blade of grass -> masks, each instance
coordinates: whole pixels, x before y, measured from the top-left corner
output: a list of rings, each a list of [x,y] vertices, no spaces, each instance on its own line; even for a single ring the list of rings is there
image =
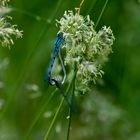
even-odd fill
[[[37,114],[37,115],[33,121],[27,133],[23,139],[23,140],[27,140],[30,139],[31,134],[33,130],[33,129],[39,120],[42,115],[46,109],[46,108],[51,100],[55,94],[57,90],[56,88],[51,94],[47,101],[44,101],[46,102],[42,104],[42,108],[40,110]]]
[[[44,140],[48,140],[49,136],[50,133],[52,129],[56,119],[60,110],[62,106],[64,101],[64,97],[63,97],[60,103],[56,112],[50,125],[46,134],[45,135]]]
[[[90,8],[88,10],[87,14],[91,14],[90,13],[94,6],[97,1],[98,0],[93,0],[91,4],[90,3]]]
[[[30,17],[38,21],[43,21],[47,23],[48,22],[46,18],[44,17],[42,17],[38,15],[34,14],[31,12],[24,10],[14,7],[9,7],[12,13],[13,12],[17,12]]]
[[[26,58],[24,63],[21,68],[22,70],[20,74],[17,79],[16,81],[15,79],[13,86],[12,84],[12,89],[10,89],[10,95],[8,96],[7,103],[4,108],[0,115],[0,118],[2,118],[4,114],[5,114],[8,109],[8,107],[11,107],[10,104],[12,100],[15,96],[18,90],[21,86],[24,81],[23,77],[27,77],[25,76],[26,74],[26,69],[29,65],[30,67],[30,62],[31,62],[30,60],[35,52],[37,52],[37,47],[38,47],[41,40],[44,35],[44,34],[48,33],[49,30],[47,29],[50,29],[51,23],[53,20],[54,22],[55,16],[56,15],[58,11],[60,6],[61,6],[62,0],[59,0],[56,7],[56,10],[55,10],[50,23],[49,25],[49,26],[46,26],[45,26],[40,34],[40,35],[37,41],[36,40],[36,45],[32,48],[30,52],[27,56],[27,58]]]
[[[100,14],[97,20],[95,26],[95,30],[96,28],[99,23],[99,21],[100,21],[103,14],[107,5],[108,1],[109,0],[106,0],[104,4]]]
[[[54,125],[55,121],[62,106],[64,101],[64,96],[61,100],[61,101],[57,110],[51,122],[47,132],[46,133],[44,137],[44,140],[48,140],[50,133]],[[67,94],[70,89],[72,82],[70,82],[67,88],[66,92]],[[73,81],[73,80],[72,79],[72,81]]]

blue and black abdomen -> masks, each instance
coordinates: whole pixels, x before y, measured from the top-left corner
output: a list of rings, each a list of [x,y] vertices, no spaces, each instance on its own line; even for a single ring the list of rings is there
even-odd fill
[[[61,33],[57,35],[57,37],[54,50],[53,56],[50,63],[47,74],[45,78],[46,81],[50,84],[51,84],[51,76],[54,63],[54,62],[59,51],[59,47],[60,48],[62,43],[63,43],[64,38],[63,37],[63,33]]]

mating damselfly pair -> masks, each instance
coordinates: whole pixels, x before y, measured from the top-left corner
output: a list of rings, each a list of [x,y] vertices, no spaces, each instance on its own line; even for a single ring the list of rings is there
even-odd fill
[[[65,42],[66,44],[65,39],[65,34],[63,33],[59,33],[57,36],[54,49],[53,55],[51,59],[47,74],[46,73],[45,81],[49,83],[49,85],[56,86],[58,88],[60,88],[64,83],[66,79],[66,72],[63,60],[62,59],[60,51],[60,48]],[[52,78],[52,74],[54,63],[56,59],[57,56],[57,54],[60,60],[64,76],[62,80],[61,81],[57,80],[54,78]],[[77,109],[74,106],[74,101],[73,103],[72,98],[67,95],[68,94],[63,91],[60,92],[66,100],[69,105],[72,109],[74,111]]]
[[[61,55],[60,51],[60,47],[61,47],[65,40],[64,39],[64,33],[59,33],[57,36],[57,37],[54,50],[52,59],[51,60],[48,70],[47,74],[45,78],[46,81],[51,85],[55,86],[59,88],[62,84],[64,84],[66,77],[66,72],[65,68]],[[57,55],[58,55],[61,63],[62,68],[64,75],[64,76],[62,81],[55,80],[57,79],[52,78],[52,72],[55,60],[56,60]]]

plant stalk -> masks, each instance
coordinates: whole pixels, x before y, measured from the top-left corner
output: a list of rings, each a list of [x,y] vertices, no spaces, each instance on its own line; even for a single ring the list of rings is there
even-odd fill
[[[69,110],[69,119],[68,123],[67,136],[67,140],[69,140],[70,136],[71,123],[72,119],[72,114],[73,112],[71,108]],[[72,101],[74,98],[75,88],[76,82],[77,68],[75,63],[74,69],[74,73],[73,84],[72,97]]]

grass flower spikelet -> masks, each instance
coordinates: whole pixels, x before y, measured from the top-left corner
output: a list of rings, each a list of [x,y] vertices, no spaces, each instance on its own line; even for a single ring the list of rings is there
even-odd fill
[[[111,29],[108,27],[104,26],[97,32],[94,27],[94,22],[91,20],[89,15],[84,17],[83,16],[76,13],[74,15],[73,11],[65,11],[64,16],[58,21],[57,19],[57,25],[59,28],[59,33],[62,32],[65,34],[65,44],[63,47],[66,51],[65,64],[67,65],[71,65],[75,63],[76,62],[78,69],[76,81],[76,89],[82,93],[85,93],[90,90],[90,84],[91,86],[93,82],[94,84],[98,78],[102,76],[104,72],[103,73],[102,67],[104,63],[108,60],[108,55],[112,52],[112,48],[113,42],[115,39]]]

